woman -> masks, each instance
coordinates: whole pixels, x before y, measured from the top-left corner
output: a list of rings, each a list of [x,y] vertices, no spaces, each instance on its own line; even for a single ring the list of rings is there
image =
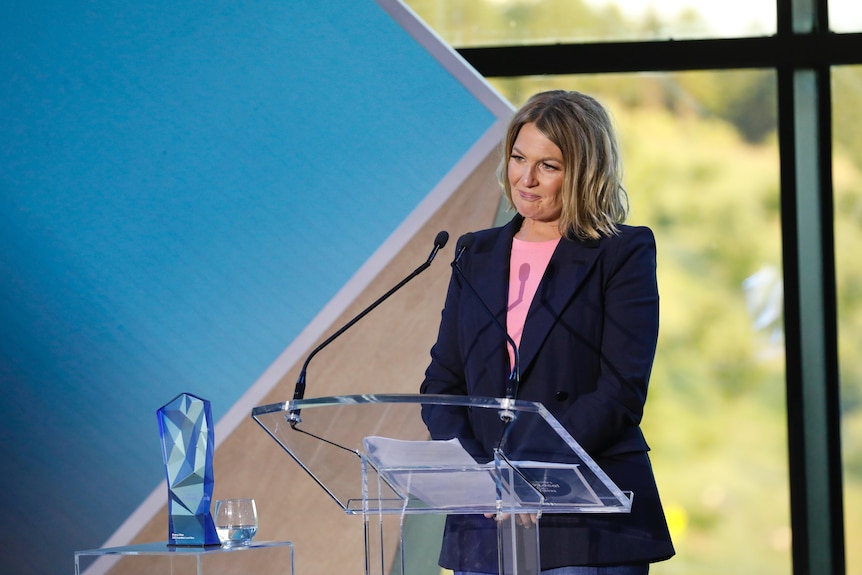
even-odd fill
[[[654,236],[648,228],[622,225],[629,207],[622,183],[618,146],[608,114],[595,99],[576,92],[553,91],[536,94],[512,117],[498,174],[505,196],[518,214],[505,226],[474,233],[474,242],[458,263],[473,289],[465,288],[456,273],[452,278],[421,393],[501,397],[514,359],[501,328],[493,329],[486,305],[500,320],[519,348],[520,382],[516,398],[543,403],[621,490],[635,493],[631,514],[545,514],[539,522],[542,572],[557,575],[642,575],[648,573],[649,563],[670,558],[674,553],[640,426],[658,334],[658,302]],[[464,515],[447,517],[440,565],[458,572],[496,573],[496,544],[494,519]],[[451,413],[427,411],[423,415],[434,439],[461,438],[463,443],[479,443],[488,453],[493,449],[470,413],[454,419]]]

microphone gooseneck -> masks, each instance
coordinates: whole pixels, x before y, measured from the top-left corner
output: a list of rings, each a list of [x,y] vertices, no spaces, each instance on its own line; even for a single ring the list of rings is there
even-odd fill
[[[294,401],[303,399],[306,387],[306,372],[311,359],[319,352],[378,306],[407,283],[430,266],[437,253],[445,246],[449,238],[449,234],[445,230],[439,232],[435,238],[433,248],[427,259],[418,267],[400,282],[376,300],[319,345],[306,357],[296,383],[293,397]],[[294,408],[289,411],[287,419],[292,427],[301,422],[299,409]]]
[[[472,293],[504,335],[513,352],[513,367],[506,381],[506,400],[512,400],[516,398],[520,381],[520,360],[518,347],[496,315],[492,312],[487,304],[481,297],[463,272],[460,266],[461,257],[471,248],[475,240],[474,234],[468,232],[460,238],[457,245],[455,258],[451,264],[453,270]],[[500,415],[503,420],[507,422],[514,418],[514,413],[506,408]]]

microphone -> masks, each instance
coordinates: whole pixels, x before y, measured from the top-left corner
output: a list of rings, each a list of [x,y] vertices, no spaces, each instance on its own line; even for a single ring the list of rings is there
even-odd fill
[[[513,351],[513,366],[506,383],[506,399],[511,400],[516,398],[520,380],[520,360],[518,347],[506,329],[490,309],[464,274],[459,264],[461,258],[467,250],[471,248],[475,240],[474,234],[468,232],[459,239],[456,249],[456,255],[450,266],[476,298],[505,336]],[[506,423],[514,418],[514,413],[507,409],[499,414]]]
[[[378,306],[415,277],[428,268],[440,249],[444,247],[448,241],[450,235],[445,230],[439,232],[435,238],[433,249],[426,260],[410,274],[325,340],[310,353],[305,360],[297,380],[293,397],[294,401],[303,399],[306,386],[306,372],[311,359],[319,352]],[[299,409],[290,409],[287,420],[292,427],[301,422]]]

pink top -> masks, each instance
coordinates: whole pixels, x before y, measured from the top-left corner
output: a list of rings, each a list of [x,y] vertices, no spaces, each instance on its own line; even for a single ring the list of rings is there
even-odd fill
[[[539,242],[529,242],[513,238],[510,262],[510,272],[508,298],[507,331],[519,348],[527,314],[540,282],[551,258],[559,242],[559,239]],[[514,365],[514,351],[507,345],[510,361],[510,366]]]

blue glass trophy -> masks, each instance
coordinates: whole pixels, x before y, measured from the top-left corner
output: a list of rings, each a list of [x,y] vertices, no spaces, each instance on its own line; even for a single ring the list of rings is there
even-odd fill
[[[214,435],[210,402],[190,394],[182,393],[157,411],[168,488],[169,544],[179,546],[198,546],[221,545],[210,510],[214,480],[213,475]]]

